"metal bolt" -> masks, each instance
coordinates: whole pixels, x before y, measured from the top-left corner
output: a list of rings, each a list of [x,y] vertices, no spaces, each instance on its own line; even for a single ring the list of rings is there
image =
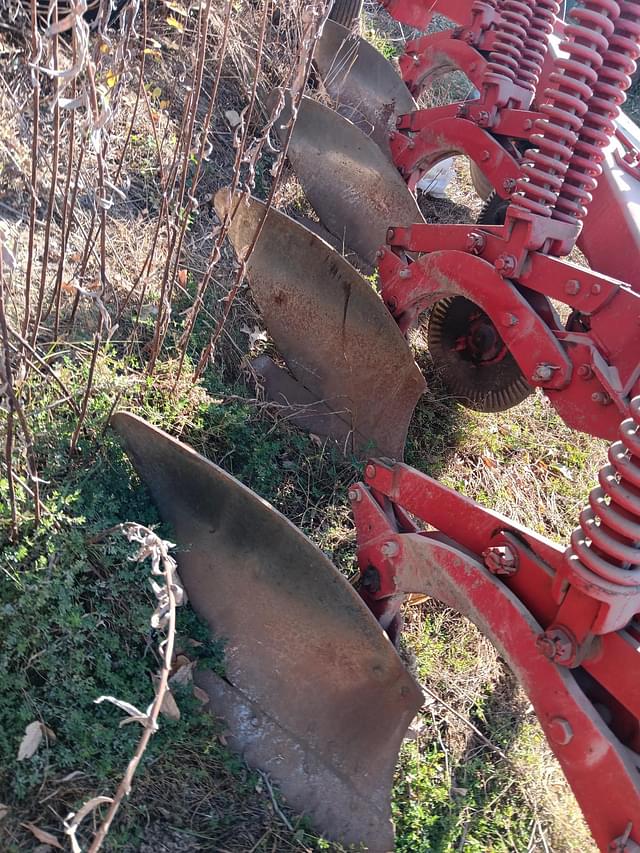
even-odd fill
[[[376,254],[376,258],[379,259],[383,258],[385,254],[385,252],[384,248],[380,248],[382,249],[377,250]]]
[[[381,551],[384,557],[391,558],[396,556],[399,550],[399,547],[397,543],[393,541],[390,541],[383,544],[381,548]]]
[[[591,293],[595,295],[599,294],[601,291],[601,285],[597,283],[594,283],[591,287]]]
[[[390,227],[387,231],[387,235],[386,236],[387,242],[388,242],[394,239],[395,235],[395,229]]]
[[[588,380],[592,378],[594,374],[592,368],[587,364],[581,364],[578,369],[578,376],[584,380]]]
[[[494,265],[496,270],[505,275],[511,274],[516,269],[516,260],[514,256],[506,254],[501,254],[496,260]]]
[[[490,152],[486,150],[483,150],[480,155],[480,160],[484,162],[488,161],[490,158]]]
[[[399,115],[396,121],[396,127],[400,128],[403,122],[403,117]]]
[[[359,490],[355,489],[348,490],[348,499],[352,502],[359,502],[361,499],[361,494]]]
[[[368,463],[365,468],[365,477],[368,479],[373,479],[376,474],[376,468],[374,464]]]
[[[500,545],[498,546],[491,546],[484,551],[483,554],[485,565],[492,574],[501,575],[512,575],[516,573],[518,569],[518,557],[516,552],[508,545]]]
[[[466,246],[467,251],[477,255],[483,251],[486,245],[486,236],[480,232],[472,232],[467,235]]]
[[[517,324],[518,320],[516,316],[510,313],[503,313],[501,319],[502,323],[505,327],[509,327]]]
[[[610,396],[607,392],[599,391],[592,394],[591,398],[593,402],[603,405],[609,405],[612,401]]]
[[[514,191],[516,187],[516,180],[512,178],[506,178],[503,182],[503,186],[505,190],[510,193]]]
[[[575,642],[565,629],[559,626],[548,629],[537,638],[536,645],[538,649],[544,656],[558,664],[568,664],[575,658],[576,650],[576,646]]]
[[[481,126],[486,126],[489,124],[490,118],[489,114],[486,110],[481,110],[478,114],[477,123]],[[487,160],[488,158],[488,151],[487,154]]]
[[[565,287],[565,292],[570,295],[576,295],[580,290],[580,281],[573,279],[571,279],[566,282]]]
[[[532,381],[537,382],[535,381],[546,382],[552,378],[554,371],[559,369],[557,366],[545,363],[541,363],[537,365],[535,373],[532,377]]]
[[[413,61],[416,66],[420,65],[420,58],[418,54],[413,54]]]
[[[561,717],[554,717],[549,724],[549,736],[554,742],[560,745],[568,745],[573,737],[573,731],[569,722],[565,719]]]
[[[533,125],[533,121],[531,119],[527,119],[526,121],[525,119],[523,126],[525,130],[528,130],[532,129]]]
[[[411,272],[409,268],[405,267],[405,268],[401,269],[398,274],[400,279],[406,279],[410,277],[411,276]]]

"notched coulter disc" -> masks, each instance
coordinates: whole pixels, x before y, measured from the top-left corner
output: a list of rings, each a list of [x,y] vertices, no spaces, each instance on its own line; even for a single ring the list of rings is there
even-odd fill
[[[264,380],[269,398],[292,409],[284,413],[305,429],[336,438],[346,455],[378,454],[401,460],[411,414],[427,385],[402,334],[377,294],[350,264],[321,239],[285,215],[272,209],[268,212],[260,237],[246,265],[251,289],[266,326],[292,376],[262,357],[255,367]],[[256,199],[236,203],[229,235],[238,255],[243,256],[264,214],[264,204]],[[229,206],[228,190],[221,190],[214,199],[220,216]]]
[[[295,810],[309,814],[320,832],[345,843],[363,843],[378,853],[394,848],[389,802],[393,771],[402,738],[423,697],[371,613],[335,567],[297,528],[255,493],[184,444],[133,415],[121,412],[111,419],[139,475],[147,485],[164,521],[172,526],[180,575],[194,609],[225,645],[225,679],[208,672],[196,674],[196,681],[209,693],[211,711],[224,716],[233,742],[251,764],[269,773]]]

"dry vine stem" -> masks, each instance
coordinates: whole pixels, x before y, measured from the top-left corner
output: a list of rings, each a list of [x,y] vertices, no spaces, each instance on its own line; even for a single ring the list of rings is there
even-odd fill
[[[175,640],[176,610],[186,599],[178,577],[176,563],[169,553],[174,543],[163,540],[148,528],[136,523],[128,522],[111,528],[92,540],[96,542],[115,532],[122,532],[129,541],[139,543],[139,550],[130,559],[139,563],[150,557],[152,575],[163,578],[162,586],[151,579],[151,583],[158,605],[151,618],[151,626],[157,630],[164,630],[165,638],[158,644],[162,663],[158,678],[155,699],[144,713],[128,703],[110,696],[102,696],[93,701],[97,703],[108,701],[126,711],[128,715],[119,725],[140,722],[144,729],[132,758],[113,798],[97,797],[84,804],[76,813],[70,813],[64,821],[65,833],[70,837],[73,853],[81,853],[81,848],[77,840],[76,833],[81,821],[100,804],[108,802],[110,806],[90,845],[88,853],[95,853],[100,850],[122,801],[130,792],[134,775],[143,756],[152,734],[158,730],[158,719],[165,696],[170,688],[168,683],[170,674]]]

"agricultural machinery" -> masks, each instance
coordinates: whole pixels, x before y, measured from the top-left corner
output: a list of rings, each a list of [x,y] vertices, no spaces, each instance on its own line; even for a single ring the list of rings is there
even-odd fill
[[[587,0],[560,22],[556,0],[383,0],[390,15],[424,33],[436,11],[452,20],[452,28],[411,38],[397,70],[372,47],[335,21],[325,21],[307,97],[293,104],[287,91],[272,94],[274,128],[288,144],[288,158],[318,219],[305,225],[245,194],[220,190],[215,202],[281,360],[260,356],[252,365],[258,384],[290,422],[335,441],[346,456],[364,461],[364,479],[348,490],[356,531],[360,581],[357,593],[320,551],[270,505],[191,449],[126,412],[112,421],[180,547],[178,566],[193,605],[226,644],[226,677],[204,672],[197,677],[249,763],[269,772],[293,807],[306,813],[326,836],[380,853],[394,849],[389,794],[399,747],[423,695],[396,651],[404,602],[414,592],[431,596],[471,619],[494,644],[523,687],[601,851],[640,852],[640,233],[640,130],[618,113],[640,54],[640,1]],[[481,411],[505,411],[539,388],[568,426],[612,441],[608,459],[566,550],[402,463],[404,443],[414,407],[426,386],[407,341],[408,331],[427,321],[430,354],[449,391],[463,404]],[[454,154],[470,158],[475,187],[488,200],[478,223],[427,224],[413,191],[435,165]],[[432,82],[455,68],[469,84],[467,98],[443,106],[425,107]],[[577,244],[589,266],[566,260]],[[376,287],[357,270],[377,270]]]

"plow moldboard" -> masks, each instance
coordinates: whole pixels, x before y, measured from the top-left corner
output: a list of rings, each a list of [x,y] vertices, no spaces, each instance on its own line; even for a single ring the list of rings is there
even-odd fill
[[[391,63],[368,42],[334,21],[328,20],[324,25],[322,37],[318,42],[314,54],[314,61],[327,92],[334,100],[337,111],[357,126],[378,145],[390,160],[389,133],[395,129],[395,120],[398,115],[412,112],[418,109],[417,105],[403,81]]]
[[[393,831],[390,819],[390,795],[394,766],[403,736],[423,697],[370,612],[334,566],[298,529],[260,497],[187,446],[129,413],[117,413],[112,420],[140,477],[147,485],[163,519],[173,527],[180,575],[194,609],[225,644],[226,680],[206,671],[198,681],[211,697],[211,711],[225,716],[235,744],[252,764],[271,774],[294,809],[309,814],[320,832],[345,843],[362,843],[377,853],[393,849]]]
[[[400,330],[378,296],[357,271],[324,241],[279,211],[269,210],[260,236],[246,268],[252,292],[270,334],[301,389],[294,400],[291,384],[278,379],[275,366],[263,375],[275,401],[303,407],[292,417],[298,425],[337,438],[347,453],[380,455],[402,460],[407,431],[414,407],[427,385]],[[255,199],[237,204],[229,233],[238,256],[242,258],[266,210],[263,203]],[[228,190],[220,190],[215,199],[217,212],[222,216],[229,206]]]
[[[331,109],[308,97],[303,96],[289,142],[288,157],[309,201],[325,228],[369,263],[375,263],[376,253],[386,242],[387,228],[394,226],[408,227],[424,220],[416,202],[396,168],[373,140],[367,136],[354,124]],[[286,105],[275,125],[281,135],[291,112]]]

